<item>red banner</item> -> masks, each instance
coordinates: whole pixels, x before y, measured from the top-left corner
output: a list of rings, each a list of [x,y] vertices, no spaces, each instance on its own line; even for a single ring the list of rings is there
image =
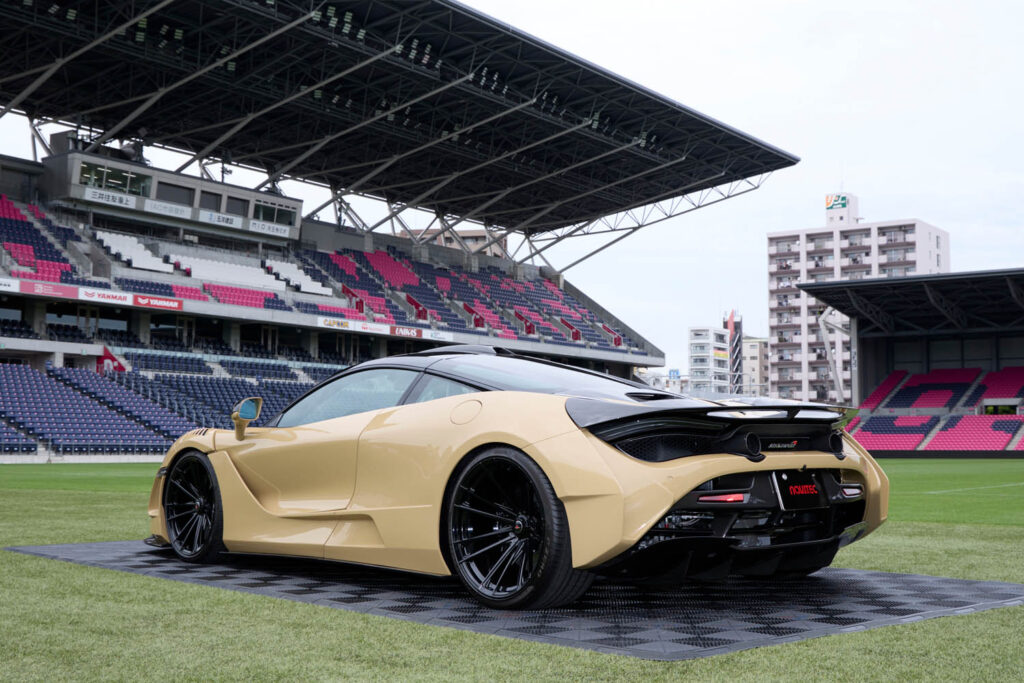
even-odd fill
[[[20,281],[20,291],[24,293],[47,296],[78,299],[78,289],[77,287],[38,281]]]
[[[134,305],[142,307],[178,311],[182,310],[183,304],[182,300],[155,296],[134,294]]]
[[[96,365],[96,371],[101,374],[111,371],[123,372],[127,369],[106,346],[104,346],[103,355],[97,358]]]
[[[420,338],[423,332],[418,328],[398,326],[392,326],[390,332],[392,335],[402,337]]]

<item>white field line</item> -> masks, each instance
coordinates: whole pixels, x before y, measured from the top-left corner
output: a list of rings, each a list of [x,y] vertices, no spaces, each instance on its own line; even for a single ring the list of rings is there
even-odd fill
[[[921,492],[925,494],[943,494],[986,489],[1003,488],[1007,487],[1024,486],[1024,482],[1018,482],[1016,483],[1011,483],[996,485],[973,487],[944,490]]]

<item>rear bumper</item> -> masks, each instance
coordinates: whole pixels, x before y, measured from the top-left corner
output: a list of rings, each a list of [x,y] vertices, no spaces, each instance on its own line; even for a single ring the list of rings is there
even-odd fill
[[[829,565],[840,548],[861,538],[869,530],[864,489],[860,484],[843,483],[841,471],[836,468],[805,471],[817,490],[811,501],[798,507],[799,498],[786,501],[779,492],[780,484],[786,477],[787,471],[768,471],[741,473],[706,481],[683,497],[630,549],[594,569],[598,573],[617,576],[721,579],[732,575],[763,576],[779,573],[809,571]],[[706,502],[728,496],[741,500],[734,502]]]

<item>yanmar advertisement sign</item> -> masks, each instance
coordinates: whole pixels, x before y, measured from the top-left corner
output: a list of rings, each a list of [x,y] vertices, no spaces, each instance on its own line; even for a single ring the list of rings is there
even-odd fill
[[[79,288],[78,293],[78,300],[87,301],[98,303],[106,303],[128,305],[133,305],[133,295],[128,293],[103,289]]]
[[[158,309],[178,311],[182,310],[183,304],[182,300],[146,295],[134,294],[134,306]]]

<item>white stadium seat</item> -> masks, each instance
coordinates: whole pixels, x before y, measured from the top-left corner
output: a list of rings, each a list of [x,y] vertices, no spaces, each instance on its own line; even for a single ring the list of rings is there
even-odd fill
[[[274,259],[266,259],[267,266],[291,284],[299,288],[302,292],[329,296],[333,296],[333,291],[329,288],[314,280],[304,271],[300,267],[293,263]]]
[[[190,269],[192,277],[206,281],[229,283],[257,289],[279,292],[287,291],[285,282],[277,279],[259,267],[174,253],[168,254],[172,263],[179,263],[182,268]]]
[[[123,260],[130,263],[132,268],[152,271],[169,273],[173,272],[173,265],[164,262],[152,253],[135,237],[124,234],[97,230],[96,235],[98,240],[114,254],[120,253]]]

